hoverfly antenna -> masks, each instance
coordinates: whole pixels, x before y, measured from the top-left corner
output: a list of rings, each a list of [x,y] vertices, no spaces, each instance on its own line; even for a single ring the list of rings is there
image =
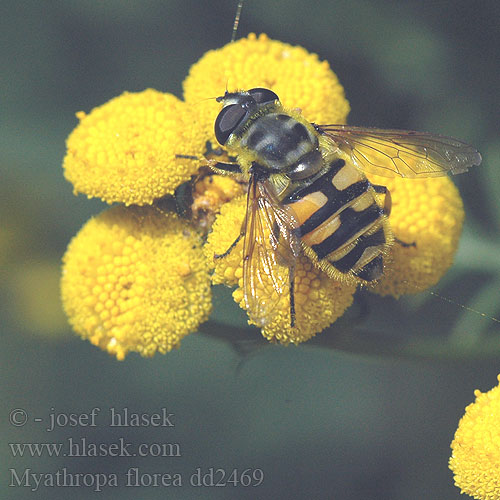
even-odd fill
[[[222,102],[226,96],[227,96],[229,92],[228,91],[228,79],[226,82],[226,86],[224,95],[223,96],[219,96],[214,99],[218,102]]]
[[[235,41],[235,39],[239,23],[242,8],[244,1],[245,0],[239,0],[235,17],[233,25],[232,35],[231,39],[231,43]]]

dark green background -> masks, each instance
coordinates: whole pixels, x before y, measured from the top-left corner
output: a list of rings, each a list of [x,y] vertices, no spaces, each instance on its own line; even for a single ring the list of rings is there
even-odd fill
[[[206,50],[220,47],[230,40],[235,5],[233,1],[156,0],[134,1],[1,1],[0,6],[0,148],[2,228],[0,235],[2,344],[1,353],[2,449],[0,468],[2,499],[85,499],[99,496],[90,489],[42,488],[35,494],[24,488],[8,488],[7,469],[53,472],[65,466],[72,472],[119,473],[137,465],[144,472],[181,472],[186,486],[179,488],[110,488],[98,497],[109,499],[273,498],[394,499],[461,499],[447,466],[451,439],[466,405],[473,400],[473,389],[489,390],[500,371],[500,331],[499,324],[426,294],[401,300],[360,297],[350,314],[313,342],[299,347],[266,347],[255,329],[242,330],[243,317],[224,292],[218,291],[215,319],[229,324],[185,339],[179,351],[147,360],[131,354],[122,364],[73,335],[60,317],[54,280],[40,280],[30,270],[40,262],[56,266],[69,240],[86,220],[105,206],[74,195],[61,170],[66,138],[76,124],[75,111],[92,109],[126,90],[137,91],[150,87],[181,95],[181,83],[191,66]],[[499,318],[500,263],[499,112],[500,3],[492,1],[292,1],[246,0],[238,36],[260,31],[288,43],[301,45],[327,59],[345,87],[352,108],[350,124],[423,130],[457,136],[475,145],[483,154],[483,166],[457,178],[467,211],[466,227],[455,265],[437,290],[448,298]],[[179,442],[181,458],[71,458],[13,458],[7,442],[57,442],[86,435],[89,441]],[[58,412],[88,412],[97,405],[104,415],[112,407],[150,413],[165,407],[175,414],[175,428],[110,429],[103,424],[96,429],[81,428],[44,432],[45,425],[32,422],[19,429],[8,425],[9,410],[24,407],[31,417],[46,417],[52,407]],[[186,484],[195,468],[262,468],[266,476],[260,488],[193,488]],[[37,315],[46,327],[38,327],[33,302],[47,314]]]

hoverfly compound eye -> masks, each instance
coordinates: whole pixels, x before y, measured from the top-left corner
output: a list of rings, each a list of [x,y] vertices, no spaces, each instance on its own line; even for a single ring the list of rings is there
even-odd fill
[[[229,137],[243,120],[244,120],[248,112],[238,104],[230,104],[222,109],[217,117],[214,127],[217,140],[221,145],[225,145]]]
[[[248,92],[255,101],[256,103],[260,104],[269,103],[279,99],[279,97],[272,91],[268,89],[264,88],[255,88],[248,91]]]

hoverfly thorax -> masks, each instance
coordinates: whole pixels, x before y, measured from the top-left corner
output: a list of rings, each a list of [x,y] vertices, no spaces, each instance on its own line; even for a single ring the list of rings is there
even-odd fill
[[[310,178],[319,172],[323,165],[321,153],[319,147],[318,135],[313,126],[297,113],[293,116],[282,107],[278,97],[273,91],[263,88],[255,88],[248,91],[241,91],[233,93],[227,93],[216,99],[224,104],[215,122],[215,135],[220,144],[225,146],[234,153],[244,152],[248,158],[270,174],[286,175],[286,180],[282,180],[281,185]]]

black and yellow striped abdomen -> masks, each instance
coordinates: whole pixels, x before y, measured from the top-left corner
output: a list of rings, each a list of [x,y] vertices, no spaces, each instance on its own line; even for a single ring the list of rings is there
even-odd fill
[[[347,275],[354,275],[366,281],[377,280],[383,274],[383,257],[392,241],[392,237],[387,219],[382,208],[377,202],[375,191],[364,175],[358,169],[339,158],[331,160],[328,169],[310,185],[296,190],[281,201],[291,207],[299,223],[298,229],[306,254],[331,276],[340,279]]]

